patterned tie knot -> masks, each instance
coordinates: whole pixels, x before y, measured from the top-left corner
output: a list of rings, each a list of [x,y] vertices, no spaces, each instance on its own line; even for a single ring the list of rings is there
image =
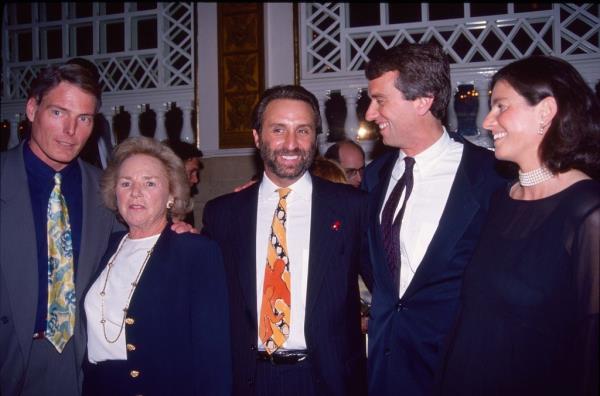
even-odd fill
[[[279,194],[279,198],[282,199],[286,199],[288,195],[291,191],[291,189],[289,188],[280,188],[277,190]]]
[[[54,178],[55,185],[60,187],[61,185],[62,178],[62,174],[60,173],[55,173]]]

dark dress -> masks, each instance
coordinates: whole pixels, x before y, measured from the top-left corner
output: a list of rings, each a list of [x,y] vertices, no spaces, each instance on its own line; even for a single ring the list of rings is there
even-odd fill
[[[504,189],[495,194],[479,244],[472,261],[465,270],[462,297],[463,305],[455,327],[449,338],[445,357],[437,382],[438,393],[446,395],[560,395],[598,394],[600,230],[600,183],[585,179],[548,198],[532,201],[512,200]]]

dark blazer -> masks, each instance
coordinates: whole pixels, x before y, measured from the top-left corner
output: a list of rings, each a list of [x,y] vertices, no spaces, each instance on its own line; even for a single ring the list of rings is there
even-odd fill
[[[368,286],[372,282],[366,251],[366,194],[349,186],[331,183],[312,175],[313,184],[309,265],[304,332],[318,393],[325,395],[360,395],[366,393],[366,372],[365,347],[360,328],[360,305],[357,279],[360,270]],[[230,294],[234,395],[253,395],[257,353],[256,245],[257,206],[259,182],[243,191],[222,196],[207,203],[203,214],[204,227],[203,232],[218,241],[223,251]]]
[[[115,387],[121,394],[168,395],[178,396],[191,395],[231,395],[231,361],[230,354],[228,302],[225,273],[219,248],[216,243],[202,236],[190,233],[178,234],[171,230],[169,224],[163,229],[131,300],[124,331],[127,342],[135,347],[127,351],[127,360],[123,367],[123,375],[106,382],[107,389],[96,386],[90,392],[85,376],[88,367],[84,365],[84,394],[115,395]],[[114,253],[124,233],[117,233],[112,236],[106,253],[102,261],[102,269]],[[139,377],[132,379],[128,374],[132,370],[140,371]]]
[[[492,192],[506,182],[494,171],[495,160],[492,152],[463,141],[464,148],[461,160],[437,229],[422,261],[404,295],[399,299],[386,262],[380,226],[379,216],[393,168],[400,151],[389,152],[369,165],[363,179],[363,186],[369,193],[369,218],[368,237],[374,280],[371,314],[369,325],[369,394],[375,396],[404,394],[414,396],[430,394],[444,339],[451,328],[457,312],[463,271],[471,257],[479,236]],[[455,140],[461,140],[454,135]]]
[[[0,155],[0,395],[18,395],[22,387],[33,340],[32,335],[36,317],[38,293],[38,268],[35,229],[27,178],[23,157],[23,143]],[[78,159],[82,177],[82,196],[83,200],[81,247],[77,265],[75,281],[76,299],[80,301],[97,268],[112,231],[121,228],[112,212],[105,208],[101,200],[98,184],[100,170]],[[81,367],[86,345],[85,329],[82,325],[80,311],[78,308],[73,340],[75,349],[77,367]]]

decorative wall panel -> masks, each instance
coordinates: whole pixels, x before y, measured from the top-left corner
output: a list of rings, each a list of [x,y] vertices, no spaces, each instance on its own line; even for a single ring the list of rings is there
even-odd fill
[[[264,85],[264,65],[263,22],[262,3],[218,4],[219,67],[219,97],[220,119],[219,148],[236,148],[253,147],[253,142],[251,130],[251,121],[252,111],[257,102]]]

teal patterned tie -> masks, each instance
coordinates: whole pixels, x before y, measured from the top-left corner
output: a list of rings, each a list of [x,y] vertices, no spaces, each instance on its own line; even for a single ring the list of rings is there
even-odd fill
[[[71,230],[68,211],[65,200],[61,192],[61,173],[56,173],[54,177],[55,185],[50,195],[47,213],[48,263],[48,304],[46,337],[61,354],[66,344],[72,336],[75,323],[75,313],[76,301],[74,281],[74,267]]]

